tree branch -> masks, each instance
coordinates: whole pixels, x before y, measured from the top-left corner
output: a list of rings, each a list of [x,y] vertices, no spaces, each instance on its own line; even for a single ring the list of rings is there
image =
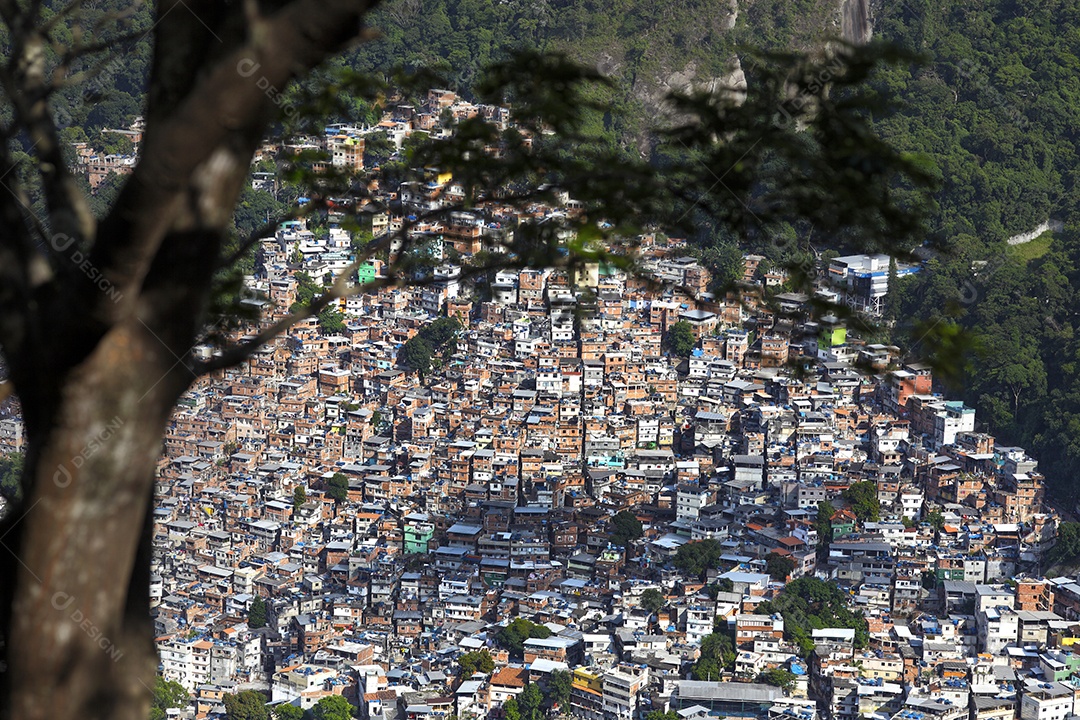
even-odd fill
[[[36,435],[49,426],[49,399],[59,391],[61,373],[70,361],[71,353],[58,350],[57,340],[69,343],[64,349],[69,351],[79,343],[78,337],[87,330],[78,326],[78,315],[72,311],[70,298],[56,277],[48,256],[52,253],[47,237],[30,226],[38,220],[19,196],[21,191],[6,141],[0,143],[0,217],[6,231],[0,234],[0,349],[9,365],[8,389],[17,392],[23,401],[23,417],[30,435]],[[50,378],[49,382],[41,383],[41,377]]]
[[[408,269],[399,262],[405,252],[399,254],[399,260],[390,267],[386,276],[349,288],[349,280],[360,264],[382,250],[390,247],[394,239],[408,240],[408,230],[403,226],[402,230],[385,236],[379,241],[368,246],[365,251],[336,277],[329,291],[312,300],[308,306],[292,313],[260,331],[252,338],[233,347],[224,349],[220,355],[204,363],[193,365],[192,372],[197,375],[207,374],[236,365],[251,356],[271,340],[287,331],[298,322],[315,316],[334,301],[339,299],[378,291],[386,288],[405,286],[415,288],[426,287],[440,280],[432,274],[424,278],[407,280],[398,273]],[[519,256],[505,254],[497,256],[499,261],[464,267],[455,279],[459,281],[471,279],[494,271],[530,266],[529,260]],[[553,268],[567,268],[578,262],[577,258],[568,255],[560,258],[553,258],[547,266]],[[444,208],[434,212],[445,213],[450,211]]]
[[[30,136],[49,211],[50,230],[54,236],[63,235],[74,240],[92,239],[96,224],[87,202],[67,168],[57,126],[48,106],[48,99],[53,90],[45,69],[45,56],[46,38],[36,29],[29,29],[22,37],[16,40],[13,55],[8,64],[0,70],[0,82],[14,107],[17,126],[24,128]]]
[[[361,19],[378,0],[294,0],[260,22],[261,32],[215,53],[216,61],[209,69],[197,74],[187,68],[173,68],[176,58],[167,58],[159,43],[167,37],[170,47],[182,56],[174,23],[186,23],[185,32],[202,32],[185,17],[181,7],[158,25],[154,79],[170,72],[181,72],[180,80],[169,79],[149,100],[146,129],[140,162],[102,228],[89,259],[124,298],[119,303],[98,303],[97,313],[109,319],[132,311],[140,287],[165,237],[175,230],[201,226],[223,234],[230,217],[192,217],[192,208],[201,209],[204,199],[188,195],[196,171],[215,157],[235,163],[261,136],[266,122],[277,109],[281,91],[292,80],[358,37]],[[221,27],[233,28],[240,16],[220,17],[215,28],[232,40]],[[178,266],[173,272],[180,277],[187,270]],[[231,145],[228,159],[220,150]]]
[[[6,140],[0,143],[0,165],[8,179],[0,191],[0,212],[6,231],[0,234],[0,346],[13,366],[18,364],[28,344],[32,311],[32,291],[35,286],[51,282],[52,272],[46,260],[42,257],[26,224],[26,217],[15,189],[8,187],[17,183],[17,177],[11,176],[14,169]]]
[[[335,300],[364,292],[373,292],[397,284],[398,279],[390,276],[378,278],[361,286],[359,290],[345,287],[341,290],[336,289],[341,281],[355,270],[355,266],[352,266],[339,275],[330,291],[313,299],[308,306],[279,320],[257,333],[254,337],[231,348],[224,349],[220,355],[204,363],[196,364],[191,371],[197,375],[203,375],[238,364],[252,355],[267,343],[285,332],[297,323],[315,316]]]
[[[326,201],[321,199],[314,199],[305,206],[294,211],[280,216],[252,232],[231,255],[223,259],[218,266],[220,270],[231,267],[256,245],[262,240],[273,236],[282,223],[306,217],[316,210],[326,207]]]

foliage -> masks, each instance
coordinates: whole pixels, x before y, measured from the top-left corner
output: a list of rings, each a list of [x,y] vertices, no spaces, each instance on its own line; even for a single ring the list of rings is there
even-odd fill
[[[1076,105],[1072,91],[1076,79],[1062,72],[1062,63],[1073,64],[1080,53],[1080,43],[1073,32],[1080,24],[1080,12],[1069,2],[1028,3],[1023,0],[989,0],[985,2],[941,5],[925,0],[908,4],[887,7],[875,20],[874,35],[898,41],[925,53],[928,61],[917,66],[883,68],[877,81],[882,92],[894,93],[904,110],[874,123],[879,133],[902,149],[925,152],[943,177],[935,225],[944,239],[977,233],[991,248],[1010,234],[1030,230],[1067,204],[1078,170],[1076,130],[1060,124]]]
[[[658,710],[652,710],[645,714],[645,720],[679,720],[679,716],[677,712],[673,710],[669,710],[665,712]]]
[[[795,569],[797,565],[793,558],[773,552],[766,554],[766,571],[773,580],[780,581],[786,580]]]
[[[519,705],[515,697],[511,697],[504,702],[502,708],[505,720],[521,720],[521,713]]]
[[[418,334],[407,341],[402,347],[398,355],[399,363],[419,373],[421,379],[430,371],[433,352],[431,345]]]
[[[729,578],[721,578],[714,582],[709,584],[704,589],[710,599],[715,600],[720,592],[734,592],[734,582]]]
[[[934,530],[939,531],[943,529],[945,524],[944,518],[940,511],[935,510],[927,514],[925,520]]]
[[[313,713],[315,720],[350,720],[353,715],[353,706],[343,697],[339,695],[332,695],[321,699],[313,708]]]
[[[328,482],[327,491],[327,495],[337,503],[345,502],[348,497],[349,485],[348,478],[341,473],[334,473]]]
[[[299,706],[288,703],[281,703],[273,707],[273,714],[276,720],[303,720],[305,713]]]
[[[421,329],[419,333],[407,341],[400,350],[398,357],[399,363],[419,373],[422,378],[431,370],[433,360],[437,355],[453,353],[456,347],[455,339],[461,328],[460,322],[455,318],[438,318]]]
[[[249,607],[247,624],[250,628],[255,629],[261,628],[267,626],[267,605],[261,596],[256,596]]]
[[[184,687],[175,681],[167,681],[158,675],[153,690],[153,696],[150,715],[150,720],[164,720],[168,709],[185,707],[190,702],[190,695]]]
[[[318,313],[318,322],[325,333],[329,335],[340,335],[345,329],[344,314],[336,310],[331,307],[327,307]]]
[[[523,654],[525,641],[529,639],[544,639],[551,636],[551,630],[543,625],[536,624],[525,618],[518,617],[499,630],[496,639],[498,643],[515,655],[519,656]]]
[[[640,606],[650,613],[656,613],[664,606],[666,602],[663,594],[654,588],[648,588],[642,594],[640,600]]]
[[[1008,246],[1007,251],[1010,257],[1021,263],[1026,264],[1038,259],[1047,254],[1052,249],[1053,243],[1053,235],[1048,232],[1028,242],[1016,245]]]
[[[670,351],[675,355],[682,357],[688,357],[696,344],[696,340],[690,323],[684,320],[679,320],[670,327],[667,339],[667,345]]]
[[[541,716],[540,709],[543,703],[543,696],[537,684],[529,682],[525,687],[523,691],[517,697],[523,720],[538,720]]]
[[[735,240],[718,237],[710,244],[703,245],[697,252],[698,261],[711,273],[710,290],[715,291],[730,287],[743,277],[744,271],[743,252]]]
[[[395,150],[394,146],[392,142],[385,131],[381,131],[369,134],[365,137],[364,158],[364,163],[366,167],[377,167],[389,160]]]
[[[847,598],[843,590],[832,584],[812,577],[803,577],[787,583],[776,598],[759,605],[758,612],[764,614],[780,613],[784,617],[785,637],[799,648],[799,654],[805,657],[812,651],[814,644],[811,638],[811,630],[827,628],[850,628],[855,630],[855,648],[865,647],[869,638],[867,621],[861,616],[855,613],[847,607]]]
[[[612,517],[611,522],[612,533],[611,538],[612,543],[625,547],[635,540],[643,536],[644,532],[642,524],[632,512],[623,510],[617,513]]]
[[[566,670],[555,670],[550,673],[547,686],[547,699],[550,706],[558,705],[560,709],[565,709],[569,707],[572,687],[572,673]]]
[[[90,145],[96,152],[109,155],[131,155],[134,150],[134,144],[127,136],[112,132],[99,132],[90,140]]]
[[[842,496],[848,503],[860,522],[870,521],[875,522],[880,519],[880,505],[876,483],[872,481],[861,481],[853,483],[843,491]]]
[[[294,488],[293,499],[293,506],[294,510],[298,510],[303,505],[307,502],[306,488],[302,485],[299,485]]]
[[[725,631],[714,630],[714,632],[704,638],[701,645],[699,658],[692,667],[692,678],[696,680],[719,680],[725,670],[729,671],[734,669],[736,656],[734,640],[731,634]]]
[[[476,672],[480,672],[486,674],[493,672],[495,666],[493,658],[486,649],[476,651],[472,651],[464,653],[460,656],[458,661],[461,672],[461,677],[466,679],[472,676]]]
[[[901,296],[903,291],[900,284],[900,279],[898,276],[898,264],[895,257],[890,257],[886,293],[883,303],[883,318],[886,323],[892,324],[898,319],[901,307]]]
[[[1074,563],[1080,556],[1080,522],[1065,521],[1058,525],[1056,540],[1047,555],[1047,561],[1051,566],[1061,563]]]
[[[15,498],[20,492],[20,479],[23,471],[24,457],[20,452],[10,454],[0,454],[0,497],[9,498]]]
[[[296,299],[290,309],[293,312],[310,306],[312,300],[320,294],[322,289],[306,271],[299,271],[294,274],[294,278],[297,282]]]
[[[758,682],[759,682],[779,687],[785,690],[791,690],[795,684],[796,676],[789,671],[781,668],[773,668],[764,671],[759,675]]]
[[[493,0],[430,0],[422,4],[416,0],[385,5],[370,20],[379,33],[378,39],[360,45],[336,64],[379,73],[399,64],[408,68],[429,67],[446,73],[446,85],[467,95],[487,62],[505,57],[508,48],[524,45],[568,53],[587,64],[596,65],[612,57],[620,60],[611,66],[612,86],[602,97],[612,111],[589,120],[612,141],[632,142],[654,118],[657,109],[650,95],[676,70],[697,70],[697,80],[727,76],[734,54],[748,43],[774,51],[817,46],[825,34],[832,32],[836,6],[823,0],[765,1],[739,10],[737,22],[729,30],[732,8],[725,0],[677,0],[662,5],[644,0],[621,0],[604,6],[588,3],[504,3]],[[363,98],[349,97],[350,119],[365,122],[370,105]],[[743,69],[752,72],[755,60],[740,52]],[[978,22],[964,16],[945,30]]]
[[[461,329],[461,323],[455,318],[442,317],[435,320],[428,324],[419,332],[419,336],[429,343],[434,350],[442,350],[458,333]]]
[[[264,696],[257,691],[245,690],[235,694],[228,694],[223,697],[226,713],[226,720],[270,720],[269,713]]]
[[[277,218],[282,216],[288,211],[288,206],[275,198],[272,194],[262,190],[257,190],[250,185],[246,185],[242,191],[236,206],[233,219],[234,231],[238,238],[247,238]]]
[[[821,548],[827,546],[832,537],[831,517],[836,512],[831,503],[827,501],[819,501],[817,508],[817,514],[815,522],[815,527],[818,537],[818,547]]]
[[[723,551],[722,546],[716,540],[709,539],[700,541],[687,543],[680,547],[676,553],[673,562],[676,568],[687,575],[700,578],[704,576],[707,570],[716,568]]]

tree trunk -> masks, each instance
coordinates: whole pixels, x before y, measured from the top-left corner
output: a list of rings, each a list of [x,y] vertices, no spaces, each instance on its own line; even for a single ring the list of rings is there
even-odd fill
[[[169,349],[137,318],[110,330],[94,351],[60,380],[59,405],[52,409],[53,428],[30,428],[27,476],[32,483],[18,518],[2,540],[15,557],[13,597],[7,647],[11,663],[6,677],[12,716],[21,720],[68,718],[112,720],[146,720],[158,665],[149,610],[150,539],[152,496],[163,431],[175,401],[191,378]]]
[[[153,61],[145,111],[146,125],[138,163],[106,218],[95,224],[64,164],[59,130],[49,111],[50,85],[38,49],[52,42],[38,3],[11,3],[0,22],[11,33],[14,75],[0,89],[16,107],[14,124],[1,127],[11,138],[24,132],[32,139],[49,211],[49,234],[28,220],[17,191],[0,194],[0,346],[21,402],[28,441],[22,500],[0,523],[0,718],[22,720],[146,720],[158,665],[149,610],[153,493],[164,428],[176,401],[198,372],[209,371],[186,356],[203,326],[235,201],[248,178],[251,158],[270,120],[285,111],[283,89],[359,37],[362,19],[379,0],[256,0],[242,3],[213,0],[157,0]],[[239,363],[252,348],[240,347],[226,357]],[[14,165],[0,147],[0,169]]]

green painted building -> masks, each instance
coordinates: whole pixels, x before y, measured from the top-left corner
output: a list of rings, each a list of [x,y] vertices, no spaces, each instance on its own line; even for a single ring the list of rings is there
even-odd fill
[[[834,513],[830,519],[833,540],[834,539],[855,533],[857,517],[847,509],[843,509]]]
[[[427,553],[429,546],[429,542],[434,536],[434,525],[427,514],[419,513],[413,513],[405,517],[404,532],[404,553],[408,554]]]
[[[1044,676],[1048,681],[1061,682],[1066,681],[1080,670],[1080,655],[1074,653],[1050,650],[1040,655],[1039,667],[1043,670]]]
[[[823,350],[842,345],[846,343],[846,327],[838,325],[830,325],[826,324],[821,329],[818,336],[818,348]]]
[[[357,268],[357,281],[361,284],[366,284],[372,282],[376,277],[376,270],[372,262],[368,261]]]

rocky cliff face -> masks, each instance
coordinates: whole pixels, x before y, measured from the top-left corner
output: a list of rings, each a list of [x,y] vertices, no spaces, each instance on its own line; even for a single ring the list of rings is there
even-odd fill
[[[872,37],[872,22],[870,13],[869,0],[843,0],[841,8],[841,35],[845,41],[855,44],[866,44]]]
[[[744,94],[747,86],[746,77],[738,57],[733,55],[728,59],[728,72],[718,76],[704,76],[693,61],[679,69],[646,77],[637,76],[631,90],[635,100],[643,108],[645,117],[650,118],[652,127],[677,120],[665,98],[672,93],[690,93],[703,91],[712,94],[727,94],[737,100],[740,94]],[[636,145],[643,154],[649,154],[651,140],[647,133],[641,133],[636,139]]]
[[[591,59],[602,73],[611,77],[621,76],[629,81],[629,93],[633,101],[641,110],[641,116],[648,125],[663,124],[665,118],[672,119],[665,99],[670,93],[698,91],[738,93],[745,90],[747,81],[733,42],[721,72],[717,72],[717,64],[704,63],[664,53],[657,64],[629,73],[626,58],[617,46]],[[786,26],[801,38],[802,49],[810,50],[815,44],[810,38],[814,36],[820,41],[839,35],[846,41],[856,44],[868,43],[873,33],[871,3],[878,0],[824,0],[813,11],[799,16],[800,23],[797,27]],[[707,15],[696,20],[734,34],[739,43],[754,45],[759,32],[736,26],[742,13],[747,15],[745,21],[752,26],[772,11],[769,0],[740,0],[722,0],[713,4]],[[645,128],[641,127],[634,134],[640,151],[649,151]]]
[[[723,20],[723,25],[726,30],[730,30],[734,29],[737,21],[739,8],[738,5],[738,0],[729,0],[728,5],[728,14]]]

